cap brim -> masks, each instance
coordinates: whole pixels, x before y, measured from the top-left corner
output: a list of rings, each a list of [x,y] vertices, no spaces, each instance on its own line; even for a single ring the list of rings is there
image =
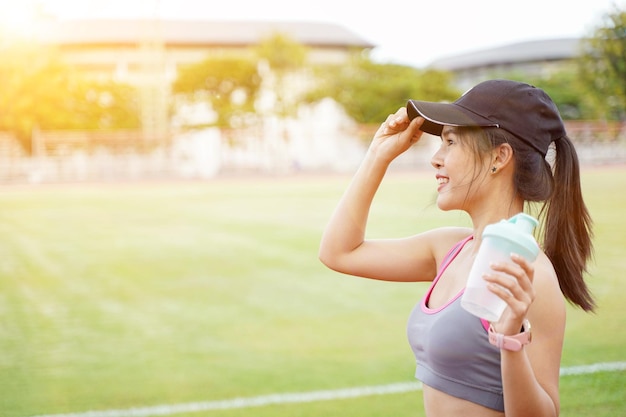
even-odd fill
[[[433,135],[440,136],[445,125],[452,126],[498,127],[498,123],[492,121],[476,114],[454,103],[443,103],[409,100],[407,104],[407,111],[409,119],[412,120],[419,116],[423,117],[425,120],[420,129],[425,132]]]

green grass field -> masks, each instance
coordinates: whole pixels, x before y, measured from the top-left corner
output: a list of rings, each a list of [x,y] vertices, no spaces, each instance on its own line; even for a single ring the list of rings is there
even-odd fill
[[[413,381],[414,361],[404,334],[407,315],[426,289],[426,285],[377,282],[339,275],[322,266],[316,255],[322,229],[350,176],[304,177],[289,178],[225,179],[202,183],[5,186],[0,191],[0,417],[24,417],[215,401],[274,394],[338,389]],[[624,279],[626,240],[626,169],[604,168],[584,171],[584,192],[595,221],[596,254],[589,281],[600,304],[596,315],[570,309],[562,366],[626,361],[626,283]],[[433,203],[435,184],[432,173],[391,174],[384,183],[371,213],[371,237],[403,236],[443,224],[468,224],[460,213],[440,213]],[[420,392],[411,392],[349,399],[172,414],[176,416],[424,416]],[[626,416],[626,371],[561,377],[562,417]]]

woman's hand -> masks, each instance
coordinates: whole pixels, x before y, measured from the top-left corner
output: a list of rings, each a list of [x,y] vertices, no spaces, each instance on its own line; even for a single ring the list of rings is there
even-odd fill
[[[418,129],[423,122],[423,118],[419,117],[411,121],[408,119],[406,107],[402,107],[394,114],[390,114],[385,121],[379,128],[375,134],[369,150],[388,162],[390,162],[418,141],[421,137],[423,132]]]
[[[497,273],[485,275],[484,279],[489,282],[489,290],[496,294],[506,302],[508,307],[498,322],[494,324],[497,332],[507,335],[513,335],[519,333],[523,321],[527,316],[528,311],[535,298],[535,291],[533,286],[534,270],[533,265],[517,254],[512,254],[511,257],[512,262],[499,263],[491,265],[491,269]]]

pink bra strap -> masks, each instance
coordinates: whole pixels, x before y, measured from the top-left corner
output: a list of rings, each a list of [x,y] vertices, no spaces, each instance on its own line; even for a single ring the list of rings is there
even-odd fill
[[[440,268],[440,272],[434,281],[436,282],[441,274],[441,272],[445,270],[449,264],[458,254],[464,246],[469,240],[473,239],[473,235],[471,235],[466,238],[462,240],[457,243],[450,249],[446,255],[443,260]]]

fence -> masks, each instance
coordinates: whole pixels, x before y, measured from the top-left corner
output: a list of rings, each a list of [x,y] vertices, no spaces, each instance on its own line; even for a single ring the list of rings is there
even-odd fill
[[[293,138],[302,135],[302,129],[279,136],[259,131],[230,131],[227,135],[215,129],[198,132],[181,133],[160,139],[146,139],[140,131],[95,132],[75,131],[37,131],[32,140],[32,151],[29,155],[12,135],[0,132],[0,183],[92,182],[146,180],[205,179],[231,173],[284,174],[300,170],[332,170],[338,167],[327,164],[329,160],[349,161],[353,165],[359,161],[367,146],[367,140],[363,139],[364,132],[374,134],[371,128],[358,127],[347,133],[323,135],[330,145],[313,145],[309,142],[322,140],[317,136]],[[587,165],[626,163],[626,123],[587,121],[566,122],[568,133],[576,145],[581,163]],[[397,167],[404,168],[427,165],[433,148],[425,143],[398,159]],[[310,157],[303,165],[294,148]],[[317,160],[310,160],[311,149],[316,149]],[[355,166],[342,166],[348,171]]]

